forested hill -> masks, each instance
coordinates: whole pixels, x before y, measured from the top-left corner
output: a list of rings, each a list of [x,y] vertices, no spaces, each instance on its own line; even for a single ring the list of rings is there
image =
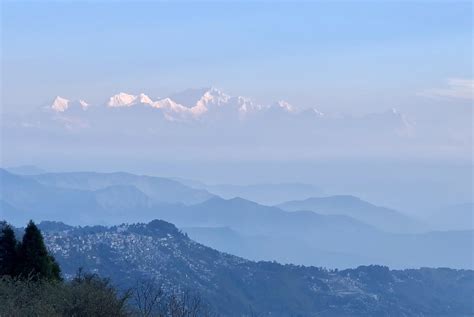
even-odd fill
[[[393,270],[380,266],[367,266],[341,271],[329,271],[321,268],[279,264],[274,262],[254,262],[216,251],[193,241],[171,224],[157,219],[147,224],[135,224],[110,227],[71,227],[58,223],[42,223],[40,227],[44,233],[46,243],[60,264],[65,277],[72,276],[79,267],[111,278],[118,287],[132,286],[136,280],[153,279],[160,282],[165,290],[190,289],[198,292],[222,315],[229,316],[246,314],[250,310],[264,316],[329,316],[340,315],[363,316],[418,316],[435,315],[442,316],[473,315],[474,272],[470,270],[437,269],[427,268],[407,270]]]

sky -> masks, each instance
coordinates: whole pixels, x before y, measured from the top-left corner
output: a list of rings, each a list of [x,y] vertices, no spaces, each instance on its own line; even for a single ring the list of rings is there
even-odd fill
[[[284,99],[301,106],[316,106],[323,111],[370,112],[396,107],[408,108],[431,103],[439,97],[446,105],[472,102],[472,3],[451,1],[393,2],[277,2],[135,2],[106,1],[98,2],[42,2],[2,1],[2,109],[9,111],[24,111],[51,101],[56,95],[99,102],[120,91],[132,93],[144,92],[153,97],[160,97],[181,89],[214,86],[234,95],[250,96],[261,103]]]

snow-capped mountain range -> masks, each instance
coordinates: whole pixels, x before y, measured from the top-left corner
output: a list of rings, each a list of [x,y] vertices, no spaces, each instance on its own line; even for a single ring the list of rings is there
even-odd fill
[[[225,112],[230,114],[234,113],[238,118],[242,119],[253,114],[267,112],[278,112],[290,114],[297,114],[304,111],[283,100],[267,105],[258,104],[249,98],[240,96],[231,96],[213,87],[212,88],[196,89],[189,89],[168,97],[153,99],[143,93],[135,95],[121,92],[112,96],[104,103],[97,105],[91,105],[83,100],[72,101],[58,95],[49,106],[44,107],[48,110],[58,113],[66,113],[71,109],[75,107],[84,110],[88,110],[90,106],[94,107],[117,108],[147,107],[159,110],[164,114],[165,119],[172,121],[192,120],[200,118],[215,112]],[[325,116],[322,112],[315,108],[309,110],[314,114],[318,116]]]
[[[153,139],[167,135],[169,142],[182,144],[191,140],[189,136],[208,141],[217,140],[221,143],[225,141],[224,135],[233,140],[240,139],[243,143],[259,141],[263,144],[285,142],[292,144],[326,144],[348,143],[348,139],[364,138],[366,143],[370,139],[379,139],[386,143],[386,137],[404,138],[412,135],[416,127],[413,121],[396,109],[356,116],[345,114],[325,114],[316,108],[302,108],[283,100],[267,104],[260,104],[247,97],[229,95],[216,88],[203,88],[199,89],[188,89],[162,98],[154,98],[144,93],[132,94],[121,92],[109,97],[98,103],[90,103],[82,99],[75,100],[59,96],[26,115],[12,116],[0,122],[5,132],[14,135],[53,133],[50,135],[62,135],[66,131],[79,135],[87,134],[91,136],[118,135],[136,136]],[[178,138],[186,141],[177,142]]]
[[[464,157],[471,153],[469,136],[471,127],[469,118],[454,126],[447,120],[438,120],[435,113],[427,111],[413,118],[396,109],[357,115],[327,112],[323,113],[317,108],[306,108],[283,101],[264,104],[243,96],[233,96],[215,88],[189,89],[162,97],[157,97],[143,93],[118,93],[112,96],[104,96],[102,102],[88,102],[88,98],[80,99],[58,96],[43,104],[39,103],[36,109],[25,114],[3,113],[0,126],[3,136],[3,149],[16,154],[15,160],[38,153],[54,153],[66,151],[91,154],[90,148],[112,148],[117,156],[126,153],[146,153],[150,157],[176,156],[189,157],[207,157],[218,152],[221,157],[233,157],[265,158],[269,156],[282,158],[345,157],[350,153],[356,157],[375,155],[386,157],[407,153],[415,157],[435,156]]]
[[[385,111],[358,116],[343,114],[323,113],[319,109],[299,107],[283,100],[267,104],[258,103],[247,97],[229,95],[216,88],[203,88],[199,89],[189,89],[161,98],[153,98],[144,93],[132,94],[121,92],[109,97],[98,103],[90,103],[82,99],[74,100],[61,96],[56,97],[36,110],[25,115],[11,115],[0,123],[3,128],[12,128],[16,130],[15,135],[22,130],[35,134],[34,129],[41,131],[55,131],[61,133],[62,130],[76,131],[87,130],[92,133],[127,133],[131,135],[152,135],[175,134],[190,133],[183,130],[186,126],[199,126],[200,132],[193,130],[193,135],[197,135],[207,129],[205,139],[219,131],[220,135],[225,131],[231,135],[265,136],[274,141],[285,139],[292,143],[310,139],[312,135],[318,135],[322,141],[339,137],[344,141],[350,136],[360,135],[367,139],[384,135],[401,136],[411,135],[416,126],[414,121],[396,109],[390,109]]]

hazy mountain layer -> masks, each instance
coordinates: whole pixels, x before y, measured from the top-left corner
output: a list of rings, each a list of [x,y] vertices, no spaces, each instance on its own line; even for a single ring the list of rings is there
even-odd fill
[[[422,217],[424,221],[434,227],[438,227],[442,230],[474,230],[474,203],[463,203],[461,204],[457,204],[445,206],[426,212]]]
[[[285,183],[263,184],[243,185],[221,184],[209,185],[201,182],[178,178],[173,178],[176,180],[190,187],[201,189],[204,189],[214,194],[227,199],[239,197],[266,205],[273,205],[291,200],[302,199],[309,197],[321,195],[324,190],[314,185],[299,183]]]
[[[306,210],[313,211],[320,214],[331,215],[346,215],[389,232],[407,232],[420,230],[424,227],[420,222],[413,219],[404,214],[391,209],[377,206],[364,201],[356,197],[350,196],[332,196],[328,197],[313,197],[298,201],[291,201],[277,205],[284,210],[291,211]]]
[[[287,212],[275,207],[265,206],[240,198],[227,200],[217,197],[192,205],[162,203],[161,199],[171,201],[181,200],[188,202],[210,194],[201,190],[196,190],[166,179],[138,176],[122,173],[103,174],[97,173],[74,173],[21,176],[2,171],[2,189],[0,195],[2,217],[13,223],[24,223],[30,219],[63,221],[73,224],[116,224],[124,222],[147,221],[157,218],[172,222],[181,227],[186,227],[190,235],[198,241],[220,250],[256,260],[277,260],[281,262],[342,268],[368,264],[382,264],[397,268],[428,266],[441,266],[457,268],[471,268],[472,231],[429,232],[414,234],[397,234],[388,232],[346,215],[326,215],[308,211]],[[383,216],[387,210],[375,208],[369,212],[381,212]],[[347,215],[354,211],[347,209]],[[218,230],[223,227],[230,230]]]

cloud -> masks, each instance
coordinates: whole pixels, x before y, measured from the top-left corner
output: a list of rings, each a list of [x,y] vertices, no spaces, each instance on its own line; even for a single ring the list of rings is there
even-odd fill
[[[428,89],[418,94],[426,97],[439,98],[451,98],[469,100],[474,100],[474,94],[473,96],[474,88],[474,79],[468,79],[452,78],[447,80],[447,83],[446,87],[442,88]]]

